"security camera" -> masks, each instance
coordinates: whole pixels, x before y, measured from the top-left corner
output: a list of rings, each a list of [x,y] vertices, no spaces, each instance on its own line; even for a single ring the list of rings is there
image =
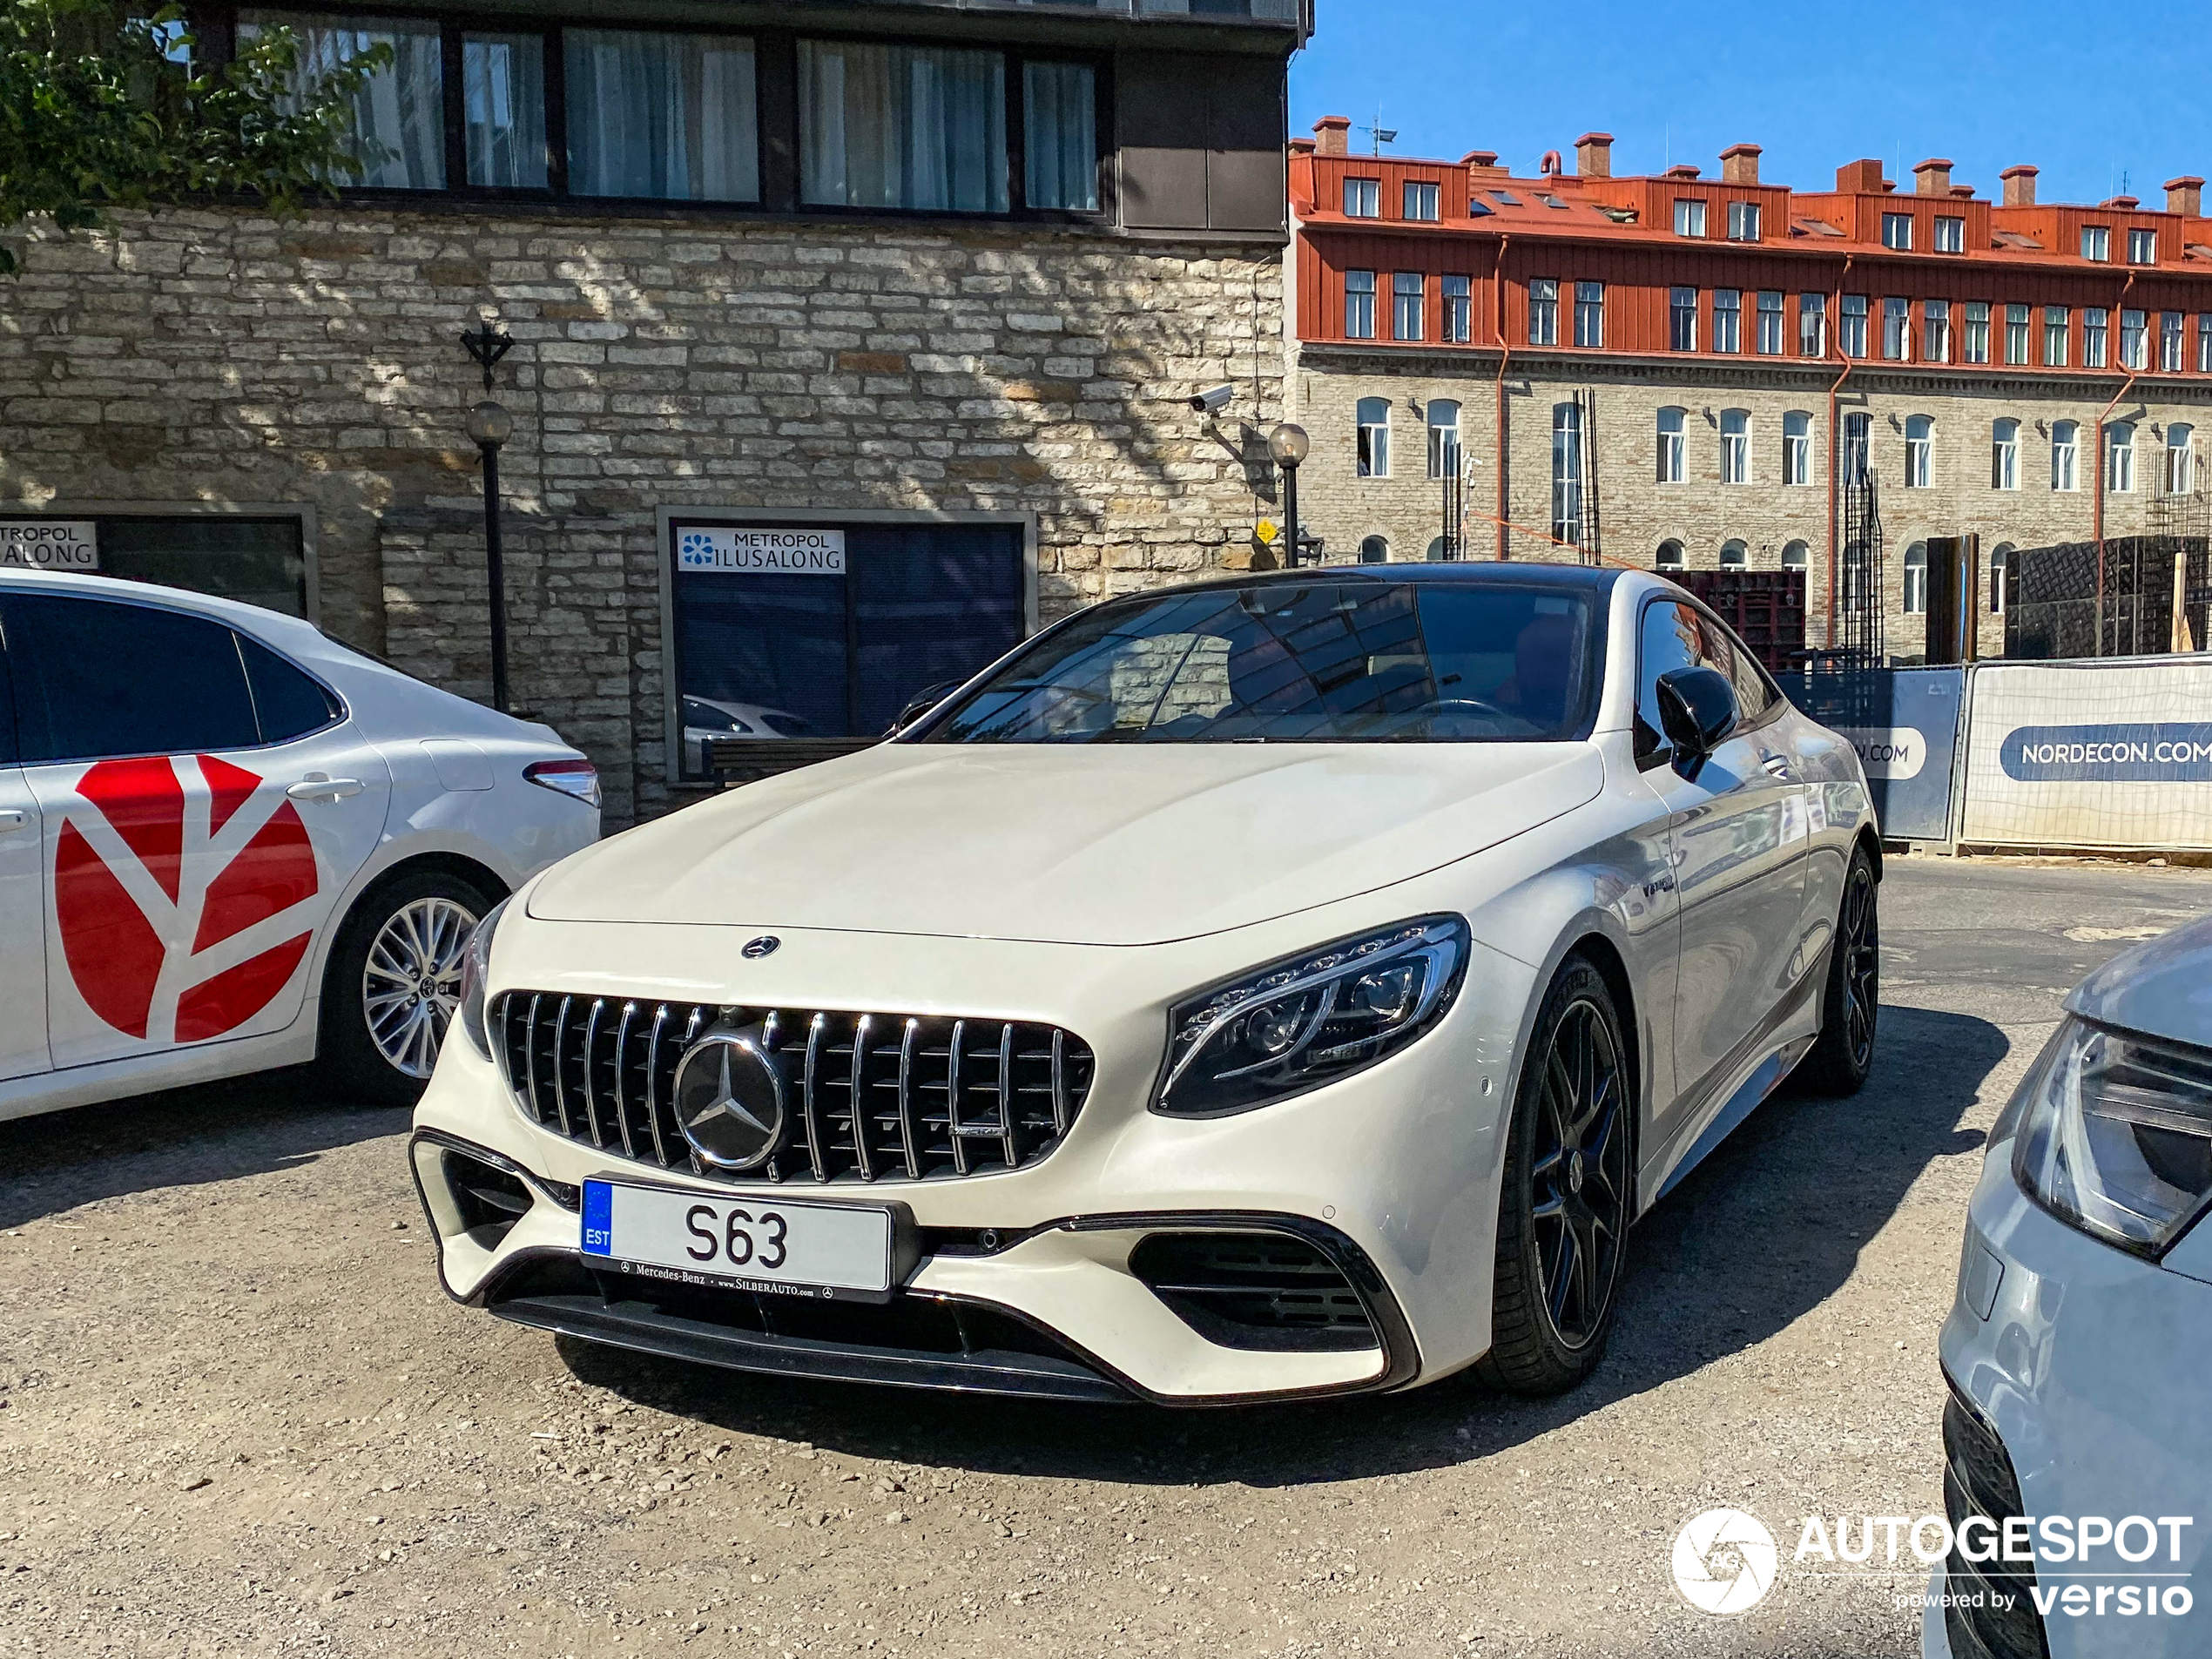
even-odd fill
[[[1234,397],[1234,387],[1230,385],[1223,385],[1203,392],[1191,397],[1189,401],[1190,408],[1196,412],[1210,415],[1217,413],[1228,406]]]

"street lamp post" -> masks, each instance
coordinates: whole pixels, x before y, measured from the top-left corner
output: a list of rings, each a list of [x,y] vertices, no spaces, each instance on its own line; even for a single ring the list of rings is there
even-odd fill
[[[497,462],[499,449],[512,434],[513,418],[505,407],[488,396],[469,408],[466,422],[469,436],[478,446],[482,460],[493,705],[503,713],[509,708],[502,552]],[[493,390],[495,368],[516,343],[487,317],[477,330],[463,332],[460,340],[481,369],[485,393]]]
[[[1310,451],[1310,436],[1303,428],[1289,422],[1277,425],[1268,435],[1269,454],[1282,470],[1284,480],[1284,502],[1286,523],[1285,568],[1295,568],[1301,560],[1297,490],[1298,469]]]

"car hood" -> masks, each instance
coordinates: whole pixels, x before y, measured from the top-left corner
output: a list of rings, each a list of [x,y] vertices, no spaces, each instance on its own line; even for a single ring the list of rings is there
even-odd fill
[[[2212,1046],[2212,916],[2186,925],[2121,954],[2090,974],[2067,1000],[2067,1007],[2090,1020],[2195,1046]]]
[[[892,744],[753,784],[625,833],[559,865],[531,891],[529,914],[551,920],[816,928],[1102,945],[1156,944],[1245,926],[1392,884],[1492,846],[1595,798],[1602,785],[1603,762],[1591,745],[930,745]]]

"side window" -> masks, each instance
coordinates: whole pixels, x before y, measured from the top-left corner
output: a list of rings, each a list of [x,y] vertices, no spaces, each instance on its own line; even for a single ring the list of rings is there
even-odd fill
[[[253,700],[260,740],[264,745],[287,741],[317,731],[341,718],[342,709],[323,686],[253,637],[240,633],[237,638]]]
[[[1732,633],[1722,631],[1727,658],[1727,670],[1734,685],[1743,722],[1747,726],[1761,721],[1779,698],[1750,651]]]
[[[227,626],[206,619],[134,604],[61,596],[12,594],[0,599],[0,628],[4,630],[25,762],[237,749],[256,745],[260,733],[236,637]]]
[[[1656,685],[1661,675],[1674,669],[1694,666],[1714,668],[1733,678],[1733,653],[1717,624],[1698,610],[1676,602],[1662,600],[1645,606],[1640,628],[1638,685],[1634,736],[1635,753],[1641,767],[1655,764],[1669,752],[1657,706]]]

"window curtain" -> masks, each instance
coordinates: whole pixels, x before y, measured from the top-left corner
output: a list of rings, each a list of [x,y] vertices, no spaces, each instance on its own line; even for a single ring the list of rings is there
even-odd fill
[[[809,205],[1002,212],[1008,209],[1004,59],[995,52],[802,40],[799,46],[802,198]]]
[[[1098,211],[1096,80],[1094,69],[1082,64],[1026,63],[1024,76],[1027,197],[1030,207],[1081,211]]]
[[[564,31],[570,192],[579,195],[750,202],[759,197],[755,56],[752,41],[739,37],[574,29]]]
[[[368,79],[349,100],[354,154],[363,163],[359,185],[389,188],[439,189],[446,185],[440,25],[435,23],[345,17],[313,14],[244,12],[239,16],[239,36],[244,42],[277,25],[290,29],[300,44],[293,85],[301,93],[349,59],[381,44],[392,47],[393,63]]]
[[[543,189],[548,183],[543,76],[545,42],[541,35],[469,35],[463,37],[463,64],[466,153],[470,185]]]

